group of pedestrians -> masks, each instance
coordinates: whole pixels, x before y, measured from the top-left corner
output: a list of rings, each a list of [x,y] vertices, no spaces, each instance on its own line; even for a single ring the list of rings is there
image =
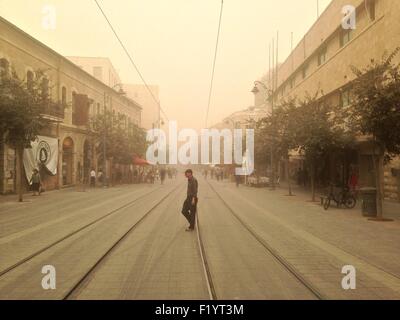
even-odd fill
[[[211,179],[215,179],[214,178],[218,181],[223,181],[224,177],[226,174],[225,170],[224,169],[219,167],[209,169],[207,168],[203,170],[203,175],[205,179],[207,179],[209,174],[210,174]]]

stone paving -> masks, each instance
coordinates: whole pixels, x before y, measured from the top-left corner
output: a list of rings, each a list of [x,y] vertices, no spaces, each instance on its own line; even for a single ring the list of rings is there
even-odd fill
[[[164,201],[97,267],[70,298],[75,299],[209,299],[206,281],[195,233],[185,232],[186,222],[179,211],[185,194],[183,178],[163,186],[138,185],[78,192],[72,189],[49,192],[40,197],[26,198],[27,202],[0,201],[0,272],[14,263],[86,224],[138,198],[144,197],[133,205],[66,239],[15,269],[0,277],[0,299],[61,299],[86,273],[113,244],[158,201],[177,186],[182,186]],[[238,188],[233,183],[208,180],[243,222],[295,270],[326,299],[400,299],[400,219],[383,223],[370,221],[362,216],[359,209],[349,210],[332,208],[326,211],[317,203],[310,202],[308,194],[296,191],[296,196],[288,197],[285,190],[256,189],[242,186]],[[199,225],[216,294],[219,299],[316,299],[309,290],[273,257],[231,213],[228,207],[221,201],[203,178],[199,177]],[[57,268],[57,290],[43,290],[41,286],[41,267],[49,263]],[[344,265],[353,265],[357,272],[356,290],[344,290],[340,284],[344,276],[341,272]],[[394,205],[390,215],[396,218]]]
[[[236,188],[232,183],[219,183],[211,181],[215,187],[247,223],[299,271],[321,291],[327,298],[350,299],[400,299],[399,259],[400,255],[400,221],[389,223],[370,222],[359,213],[355,216],[355,211],[337,210],[324,211],[322,207],[315,203],[305,201],[305,197],[289,197],[281,190],[271,191],[267,189],[256,189],[245,187]],[[358,286],[357,290],[344,291],[341,287],[341,268],[345,265],[355,265],[357,272]]]

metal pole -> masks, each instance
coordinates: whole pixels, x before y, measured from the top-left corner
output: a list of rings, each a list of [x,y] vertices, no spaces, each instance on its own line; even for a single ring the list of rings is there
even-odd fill
[[[105,188],[107,185],[107,170],[106,165],[107,167],[106,154],[106,132],[107,128],[106,113],[106,92],[104,92],[104,107],[103,126],[104,124],[103,133],[103,187]]]
[[[275,83],[275,55],[275,41],[273,38],[272,47],[272,71],[273,69],[272,78],[272,87],[271,112],[271,118],[273,115],[274,103]],[[273,163],[274,159],[273,152],[274,152],[273,143],[273,139],[271,136],[270,160],[270,186],[271,190],[274,190],[274,172],[273,174],[274,168]]]
[[[269,86],[271,89],[271,44],[269,44],[269,60],[268,75],[268,80]]]
[[[275,165],[274,161],[275,161],[274,157],[275,147],[274,145],[275,141],[275,132],[273,132],[273,135],[271,141],[271,189],[275,191]],[[275,71],[275,88],[277,91],[278,87],[278,59],[279,53],[278,49],[279,43],[279,31],[277,31],[276,49],[275,66],[276,70]],[[273,116],[274,108],[274,103],[272,103],[271,110],[271,116]],[[274,99],[274,94],[272,100],[273,101]]]

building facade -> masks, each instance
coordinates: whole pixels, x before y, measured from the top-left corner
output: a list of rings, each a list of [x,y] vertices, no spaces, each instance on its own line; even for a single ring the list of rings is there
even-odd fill
[[[126,96],[138,103],[142,107],[141,120],[141,126],[147,130],[158,127],[162,120],[161,118],[159,104],[159,87],[156,85],[148,85],[148,87],[142,84],[134,84],[122,83],[118,73],[108,58],[96,57],[67,56],[67,58],[75,64],[96,78],[112,88],[125,92]]]
[[[156,85],[149,85],[148,87],[152,94],[148,90],[145,85],[135,84],[126,84],[126,82],[123,86],[125,92],[126,92],[128,97],[138,102],[142,107],[142,127],[147,130],[154,128],[160,127],[162,122],[161,111],[159,105],[159,87]]]
[[[103,57],[89,57],[71,56],[67,56],[66,58],[84,70],[88,73],[94,76],[94,77],[110,87],[113,88],[121,84],[121,80],[118,73],[109,58]]]
[[[273,97],[276,105],[281,99],[289,97],[303,98],[307,92],[312,95],[319,92],[322,97],[333,104],[344,107],[351,107],[351,83],[356,78],[351,70],[351,66],[362,68],[370,63],[371,59],[381,60],[385,53],[390,54],[400,45],[400,1],[386,0],[333,0],[292,52],[278,69],[278,86]],[[360,139],[355,154],[349,155],[348,163],[358,170],[360,186],[374,186],[374,176],[370,144]],[[386,199],[400,200],[400,180],[399,175],[400,161],[396,159],[385,167],[381,168]],[[343,27],[343,8],[350,5],[354,7],[356,19],[355,29],[348,29]],[[346,170],[342,169],[344,176]],[[395,58],[399,61],[399,57]]]
[[[42,173],[43,182],[45,189],[53,189],[76,184],[83,181],[88,177],[91,168],[100,169],[103,163],[96,151],[99,143],[94,137],[90,129],[90,117],[102,113],[106,109],[123,118],[128,123],[134,123],[140,127],[141,109],[139,104],[123,95],[53,50],[30,36],[6,20],[0,17],[0,62],[16,72],[21,79],[27,79],[37,70],[43,70],[46,75],[52,100],[59,102],[65,107],[61,110],[46,110],[46,116],[52,118],[53,122],[40,133],[44,139],[57,139],[58,143],[57,171],[53,176],[47,172]],[[15,151],[0,141],[0,193],[10,193],[15,191]],[[103,170],[107,170],[109,176],[109,164]]]

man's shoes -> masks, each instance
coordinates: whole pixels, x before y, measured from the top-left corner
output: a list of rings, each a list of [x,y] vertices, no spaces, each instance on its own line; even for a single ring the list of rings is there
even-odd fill
[[[195,230],[193,229],[195,228],[188,227],[184,230],[188,232]]]

